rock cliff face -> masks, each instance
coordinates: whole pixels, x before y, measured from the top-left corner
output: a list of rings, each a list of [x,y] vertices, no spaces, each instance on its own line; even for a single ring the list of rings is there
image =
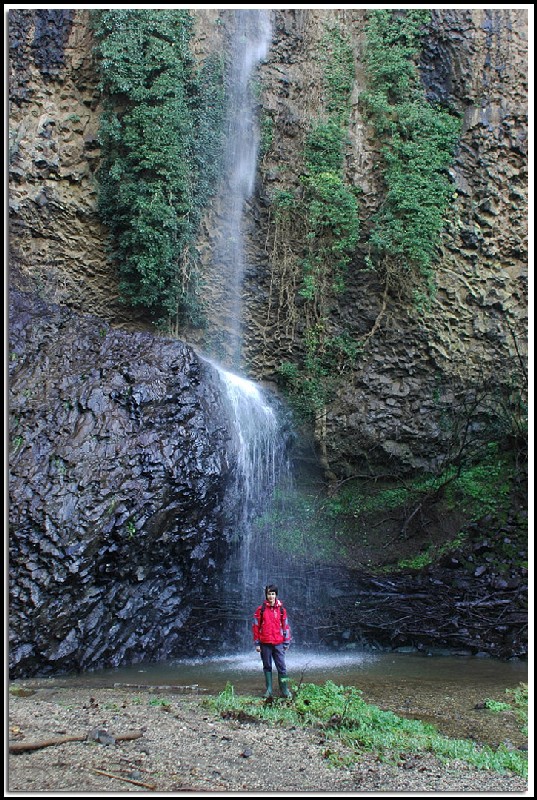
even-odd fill
[[[276,191],[294,189],[300,184],[301,152],[310,125],[322,105],[321,40],[328,26],[339,25],[353,46],[355,75],[346,159],[348,181],[360,189],[361,239],[344,292],[330,319],[335,335],[342,323],[356,340],[367,342],[364,352],[339,380],[337,395],[327,406],[315,432],[328,466],[338,474],[348,474],[365,465],[382,472],[387,461],[401,471],[435,467],[449,445],[441,422],[459,401],[456,391],[505,373],[525,360],[527,332],[527,11],[514,9],[443,9],[434,11],[419,69],[430,100],[448,101],[464,118],[463,134],[452,172],[454,196],[436,270],[437,291],[429,306],[418,311],[396,296],[387,295],[377,274],[364,270],[370,219],[383,199],[378,172],[379,146],[361,114],[359,98],[365,87],[363,51],[366,10],[295,9],[273,11],[273,44],[260,72],[260,115],[271,124],[271,144],[263,150],[255,196],[246,212],[245,229],[247,245],[243,317],[246,365],[253,378],[274,382],[278,364],[303,351],[306,320],[297,291],[298,244],[291,235],[283,241],[274,221],[273,202]],[[108,257],[107,236],[95,213],[100,101],[88,12],[69,10],[10,11],[10,140],[12,145],[10,204],[11,277],[15,286],[38,289],[41,296],[83,311],[91,311],[117,325],[141,328],[144,318],[120,305],[114,268]],[[205,266],[210,319],[208,333],[183,330],[183,338],[204,345],[225,323],[225,312],[210,297],[220,278],[210,266],[213,235],[219,223],[217,206],[208,214],[199,248]],[[234,11],[200,10],[196,12],[196,57],[227,48]]]
[[[204,649],[202,615],[213,604],[231,536],[229,432],[214,371],[185,344],[155,336],[143,315],[121,305],[107,234],[96,214],[101,102],[88,10],[20,9],[9,11],[10,175],[10,387],[11,391],[10,562],[12,636],[11,665],[14,676],[112,665]],[[318,420],[316,440],[327,473],[341,478],[358,473],[399,475],[439,467],[449,453],[454,430],[462,424],[481,425],[463,406],[472,388],[500,398],[517,371],[524,372],[527,343],[527,11],[514,9],[435,9],[419,69],[430,100],[449,101],[464,117],[463,133],[452,171],[454,198],[436,266],[437,292],[419,312],[385,287],[377,274],[365,269],[371,218],[383,200],[378,145],[361,112],[360,95],[365,88],[363,51],[366,9],[284,9],[272,11],[273,43],[259,74],[259,111],[272,133],[260,159],[255,192],[245,213],[246,269],[243,297],[244,356],[248,374],[260,381],[275,382],[280,362],[303,355],[307,323],[298,291],[300,243],[275,225],[274,200],[277,191],[298,190],[303,166],[301,155],[308,130],[322,103],[321,44],[327,25],[339,25],[351,42],[356,70],[346,154],[347,181],[360,190],[361,238],[341,297],[329,320],[335,334],[344,327],[365,346],[354,363],[338,376],[337,391]],[[217,203],[207,213],[199,243],[210,315],[208,331],[181,331],[184,340],[203,347],[225,324],[226,311],[215,300],[221,279],[210,258],[222,210]],[[234,11],[195,10],[197,58],[228,47]],[[508,631],[493,654],[509,654]],[[517,639],[512,652],[524,653]]]
[[[330,403],[316,433],[326,449],[327,461],[339,475],[371,468],[383,471],[388,464],[403,470],[435,467],[448,446],[442,422],[458,403],[456,391],[518,368],[520,355],[527,347],[527,17],[523,10],[434,10],[421,65],[421,79],[431,100],[448,100],[464,118],[463,132],[452,172],[454,196],[436,269],[437,291],[430,304],[419,311],[385,290],[376,273],[364,270],[370,218],[382,202],[378,144],[360,112],[359,94],[365,89],[363,59],[365,10],[305,10],[276,12],[273,48],[262,73],[265,87],[263,112],[271,118],[273,144],[263,157],[258,200],[254,214],[259,220],[250,252],[252,268],[247,287],[251,320],[247,345],[248,358],[259,374],[272,374],[277,364],[304,345],[304,315],[300,304],[296,266],[301,256],[291,231],[280,231],[273,221],[273,198],[278,190],[296,190],[300,182],[300,152],[310,124],[322,104],[321,41],[326,25],[338,23],[352,41],[356,74],[346,157],[348,181],[363,191],[360,197],[362,233],[358,253],[350,268],[344,297],[337,300],[331,320],[335,334],[343,321],[357,341],[366,341],[364,352],[341,379],[336,399]]]
[[[31,295],[11,292],[10,375],[11,407],[10,535],[11,635],[10,668],[14,676],[111,666],[145,657],[159,660],[177,651],[190,652],[201,647],[208,628],[205,614],[216,596],[231,534],[233,493],[229,491],[234,468],[226,445],[231,435],[217,372],[184,344],[148,334],[117,331],[98,319],[33,300]]]
[[[19,10],[9,12],[10,70],[10,264],[12,285],[39,291],[42,297],[110,318],[126,319],[117,302],[117,285],[107,257],[107,235],[97,219],[95,175],[99,156],[97,136],[99,122],[100,96],[97,87],[98,77],[93,66],[91,52],[91,34],[87,17],[73,11],[53,10]]]

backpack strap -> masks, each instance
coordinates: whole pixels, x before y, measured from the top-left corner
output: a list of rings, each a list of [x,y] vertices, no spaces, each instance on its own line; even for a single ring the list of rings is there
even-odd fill
[[[263,614],[266,606],[266,602],[264,600],[260,607],[259,626],[259,631],[260,631],[262,626],[263,620]]]
[[[260,609],[259,626],[259,631],[261,631],[263,620],[263,614],[266,607],[266,601],[263,601]],[[285,611],[282,603],[280,606],[280,615],[282,634],[284,630],[284,613]]]

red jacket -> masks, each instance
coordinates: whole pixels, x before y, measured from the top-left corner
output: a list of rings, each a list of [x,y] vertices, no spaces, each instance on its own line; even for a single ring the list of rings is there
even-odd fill
[[[254,613],[254,618],[252,628],[254,643],[257,647],[260,643],[271,644],[280,644],[291,641],[291,633],[287,617],[287,613],[280,600],[276,599],[275,605],[272,607],[266,602],[259,606]]]

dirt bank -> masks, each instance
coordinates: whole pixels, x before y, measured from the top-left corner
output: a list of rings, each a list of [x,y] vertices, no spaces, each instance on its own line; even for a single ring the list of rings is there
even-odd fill
[[[481,771],[456,763],[443,765],[430,755],[408,756],[396,764],[380,763],[370,754],[351,767],[332,767],[326,759],[327,744],[318,730],[268,726],[263,724],[222,719],[203,706],[203,696],[142,689],[39,688],[23,690],[17,697],[10,693],[9,724],[10,745],[19,745],[71,736],[88,737],[81,739],[9,755],[8,793],[68,792],[72,794],[212,792],[217,793],[317,793],[434,792],[527,793],[527,781],[517,776]],[[137,738],[122,739],[126,734],[140,734]],[[330,743],[332,753],[340,746]]]

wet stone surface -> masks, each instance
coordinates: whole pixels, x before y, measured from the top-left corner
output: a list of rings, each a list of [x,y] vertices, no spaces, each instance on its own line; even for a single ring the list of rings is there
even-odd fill
[[[195,622],[194,606],[201,610],[218,584],[216,565],[227,553],[231,513],[228,489],[232,468],[226,447],[229,436],[217,374],[186,345],[173,339],[116,330],[100,320],[47,304],[28,294],[10,293],[10,627],[10,668],[12,677],[48,674],[124,663],[142,654],[158,659],[187,642],[191,648],[204,631]]]

